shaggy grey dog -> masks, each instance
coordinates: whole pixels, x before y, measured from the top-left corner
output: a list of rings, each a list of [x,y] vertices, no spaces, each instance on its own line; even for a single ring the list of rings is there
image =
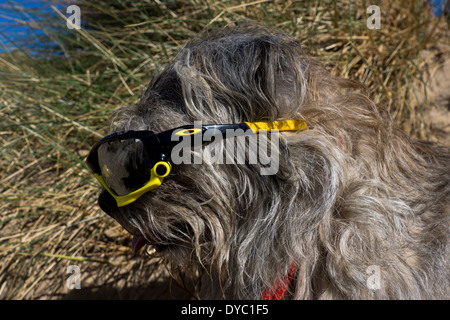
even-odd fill
[[[111,121],[111,132],[130,130],[150,130],[158,132],[200,121],[204,124],[226,124],[294,119],[306,121],[311,130],[279,133],[279,171],[274,175],[260,175],[260,164],[217,164],[205,159],[202,164],[182,164],[175,166],[160,187],[146,193],[130,205],[116,207],[103,192],[99,199],[102,208],[132,234],[143,239],[166,259],[172,274],[179,282],[194,283],[194,294],[202,298],[260,299],[264,292],[285,283],[286,298],[305,299],[449,299],[449,256],[450,148],[423,141],[411,140],[397,128],[385,110],[369,99],[361,83],[332,76],[314,59],[306,55],[295,39],[259,26],[240,26],[207,32],[187,44],[169,65],[154,78],[137,104],[119,109]],[[102,154],[110,162],[127,155],[116,149],[114,155]],[[291,283],[284,282],[293,265],[295,269]]]

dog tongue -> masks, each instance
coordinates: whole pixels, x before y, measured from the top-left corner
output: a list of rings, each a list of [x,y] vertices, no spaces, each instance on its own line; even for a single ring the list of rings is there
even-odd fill
[[[132,240],[132,250],[133,254],[136,254],[144,245],[148,243],[148,241],[142,235],[138,234],[135,234]]]

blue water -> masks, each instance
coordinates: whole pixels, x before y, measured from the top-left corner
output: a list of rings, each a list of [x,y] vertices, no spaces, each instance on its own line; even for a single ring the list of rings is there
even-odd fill
[[[429,0],[428,2],[432,9],[432,11],[433,15],[437,17],[441,15],[443,11],[444,9],[446,15],[449,11],[449,7],[446,2],[450,0]]]
[[[55,45],[55,32],[59,27],[63,31],[65,26],[65,22],[62,18],[56,19],[49,19],[50,16],[57,17],[57,13],[51,8],[51,2],[43,0],[39,1],[33,0],[18,0],[14,1],[0,0],[0,51],[25,50],[30,53],[35,53],[42,52]],[[65,14],[65,5],[53,5]],[[52,20],[52,24],[48,23]]]

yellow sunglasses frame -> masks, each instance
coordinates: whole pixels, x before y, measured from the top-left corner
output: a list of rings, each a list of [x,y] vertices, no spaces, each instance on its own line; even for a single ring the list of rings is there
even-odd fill
[[[104,180],[103,176],[98,174],[94,173],[94,176],[116,201],[118,207],[125,206],[137,200],[143,194],[149,191],[158,187],[162,184],[163,180],[170,172],[172,168],[171,163],[164,161],[160,161],[155,164],[151,170],[151,174],[149,182],[140,188],[128,194],[122,196],[118,195],[111,189],[108,186]],[[157,173],[156,168],[161,165],[165,166],[166,170],[166,174],[160,175]]]

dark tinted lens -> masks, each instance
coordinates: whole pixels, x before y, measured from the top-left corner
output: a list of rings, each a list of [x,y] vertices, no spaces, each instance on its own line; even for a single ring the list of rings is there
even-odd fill
[[[146,184],[150,179],[150,173],[152,165],[143,144],[140,140],[130,139],[124,140],[116,140],[111,142],[107,142],[100,146],[98,150],[98,161],[103,178],[107,185],[118,195],[125,195],[137,190]]]

